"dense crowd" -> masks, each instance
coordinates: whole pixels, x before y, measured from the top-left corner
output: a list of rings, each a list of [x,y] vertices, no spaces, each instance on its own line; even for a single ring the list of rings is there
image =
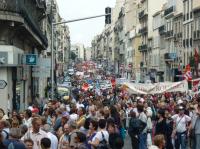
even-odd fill
[[[127,93],[123,87],[118,89],[108,89],[101,92],[101,94],[97,94],[92,90],[84,91],[75,86],[72,91],[72,96],[66,97],[59,101],[55,100],[47,100],[44,105],[31,104],[25,111],[20,112],[14,111],[9,115],[0,108],[0,129],[1,133],[0,138],[0,149],[54,149],[122,149],[126,140],[128,135],[129,135],[133,149],[187,149],[200,149],[200,98],[197,96],[192,97],[184,93],[167,93],[156,95],[134,95]]]

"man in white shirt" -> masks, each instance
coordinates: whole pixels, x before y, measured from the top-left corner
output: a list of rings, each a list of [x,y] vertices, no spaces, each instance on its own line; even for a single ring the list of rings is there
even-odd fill
[[[180,148],[181,145],[181,149],[186,149],[187,143],[186,145],[187,141],[187,127],[190,121],[191,121],[191,117],[188,116],[184,114],[184,108],[183,106],[179,106],[179,113],[172,116],[172,118],[174,121],[174,129],[173,134],[177,133],[176,134],[176,138],[177,138],[176,144],[176,148]]]
[[[51,127],[50,126],[49,124],[45,124],[43,127],[43,129],[47,134],[48,138],[51,140],[51,149],[57,149],[58,147],[58,140],[56,136],[50,132]]]
[[[29,131],[28,129],[28,132],[20,139],[23,141],[27,139],[29,139],[33,140],[34,143],[33,148],[34,149],[39,149],[40,147],[40,142],[42,138],[48,138],[47,133],[40,129],[42,122],[40,117],[34,117],[32,120],[32,129],[31,127]]]

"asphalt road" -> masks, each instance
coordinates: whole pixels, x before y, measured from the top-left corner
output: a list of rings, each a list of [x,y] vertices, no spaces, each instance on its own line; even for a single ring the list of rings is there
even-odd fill
[[[124,142],[124,148],[122,149],[132,149],[131,142],[129,135],[127,134],[125,139]]]

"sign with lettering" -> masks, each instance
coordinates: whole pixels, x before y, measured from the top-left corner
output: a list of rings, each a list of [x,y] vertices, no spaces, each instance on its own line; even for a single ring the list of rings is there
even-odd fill
[[[139,94],[159,94],[167,92],[187,92],[188,90],[188,83],[185,79],[184,81],[178,82],[166,82],[151,84],[132,83],[125,83],[125,84],[127,87],[129,92]]]

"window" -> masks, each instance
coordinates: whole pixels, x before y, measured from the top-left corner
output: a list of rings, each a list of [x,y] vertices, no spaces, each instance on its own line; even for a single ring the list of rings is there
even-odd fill
[[[193,29],[193,24],[191,24],[191,27],[190,38],[192,37]]]
[[[184,13],[182,14],[186,14],[186,2],[184,2]]]
[[[178,33],[177,22],[175,24],[174,32],[175,34]]]

